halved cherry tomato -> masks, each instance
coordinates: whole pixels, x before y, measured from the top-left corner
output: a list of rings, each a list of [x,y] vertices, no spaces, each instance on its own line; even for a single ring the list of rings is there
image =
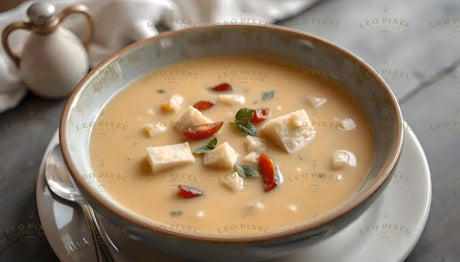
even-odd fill
[[[219,121],[214,123],[204,124],[193,126],[182,131],[183,134],[188,138],[196,140],[199,140],[207,138],[213,135],[220,130],[224,122],[223,121]]]
[[[200,101],[199,101],[193,105],[197,110],[202,111],[206,110],[212,107],[215,103],[211,101],[202,100]]]
[[[283,183],[283,177],[280,171],[278,166],[275,164],[273,162],[268,156],[262,153],[261,152],[259,159],[259,171],[263,178],[264,186],[264,191],[267,192],[271,191],[274,188],[279,185]]]
[[[192,198],[200,196],[204,194],[204,192],[197,188],[192,186],[184,185],[178,185],[179,189],[178,195],[183,198]]]
[[[227,91],[231,91],[233,90],[231,85],[227,83],[223,83],[221,84],[211,88],[214,91],[220,92]]]
[[[267,107],[261,107],[263,108],[258,108],[254,110],[254,114],[250,122],[254,124],[260,123],[267,119],[269,115],[270,111],[271,110]]]

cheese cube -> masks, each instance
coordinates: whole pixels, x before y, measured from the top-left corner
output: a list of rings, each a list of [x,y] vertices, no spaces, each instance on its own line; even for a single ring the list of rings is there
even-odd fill
[[[244,181],[242,177],[237,174],[239,173],[235,172],[234,173],[224,176],[219,177],[219,183],[221,184],[228,189],[233,192],[236,192],[242,190],[244,187]]]
[[[152,137],[158,134],[165,132],[167,129],[166,124],[162,122],[155,122],[157,123],[153,123],[145,124],[143,128],[144,134],[149,137]]]
[[[348,151],[344,150],[338,150],[334,153],[333,157],[333,161],[332,166],[337,169],[342,168],[343,168],[347,165],[353,167],[355,167],[357,163],[356,158],[354,154]]]
[[[198,110],[192,106],[188,106],[186,110],[178,120],[177,120],[175,125],[178,130],[181,131],[187,128],[197,125],[210,123],[214,122],[212,120],[206,117]]]
[[[250,152],[252,153],[247,154],[243,159],[245,162],[253,164],[258,164],[259,160],[259,158],[260,154],[255,152]]]
[[[165,112],[175,112],[179,110],[184,100],[184,99],[182,96],[174,94],[175,95],[172,95],[170,99],[166,102],[161,105],[161,109]]]
[[[327,99],[325,98],[313,96],[310,98],[308,98],[308,101],[310,105],[316,109],[320,107],[325,103],[327,102]]]
[[[203,161],[204,165],[229,170],[233,168],[237,159],[239,154],[226,142],[225,142],[214,149],[204,154]]]
[[[246,137],[246,141],[245,141],[247,148],[248,152],[254,151],[255,152],[260,152],[258,153],[265,151],[267,147],[263,140],[260,138],[253,136],[247,135]]]
[[[230,105],[240,105],[245,103],[245,97],[241,95],[237,94],[222,94],[224,95],[219,95],[218,99],[225,104]]]
[[[315,132],[307,113],[304,109],[292,112],[268,121],[263,127],[262,125],[260,132],[276,144],[285,149],[289,153],[296,152],[308,144],[315,136]]]
[[[182,165],[195,162],[194,156],[192,154],[188,142],[180,144],[162,146],[154,147],[148,147],[146,148],[148,159],[154,173]]]
[[[354,130],[356,127],[356,125],[354,121],[350,118],[346,118],[342,120],[338,119],[339,118],[334,118],[335,123],[336,121],[337,127],[338,129],[342,131],[347,131]]]

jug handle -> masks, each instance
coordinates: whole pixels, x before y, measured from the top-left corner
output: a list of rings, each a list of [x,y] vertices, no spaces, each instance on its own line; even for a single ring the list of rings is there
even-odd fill
[[[87,20],[85,35],[83,36],[82,43],[86,51],[88,52],[91,37],[94,23],[89,10],[85,5],[75,5],[64,9],[48,24],[41,27],[37,27],[30,22],[24,22],[20,21],[12,23],[5,28],[2,34],[2,44],[4,49],[6,53],[11,59],[18,68],[20,64],[20,57],[13,53],[9,45],[8,40],[10,34],[14,31],[18,29],[22,29],[29,30],[36,32],[40,34],[45,34],[54,31],[57,27],[65,18],[71,14],[75,13],[79,13],[84,14]]]
[[[29,22],[25,22],[19,21],[20,22],[15,22],[7,26],[4,30],[2,34],[2,44],[4,49],[6,53],[11,59],[15,64],[18,68],[20,63],[20,57],[13,53],[8,43],[8,38],[11,33],[16,30],[19,29],[31,30],[32,26]]]
[[[66,8],[60,12],[57,16],[59,23],[63,21],[68,15],[75,13],[79,13],[85,15],[87,21],[86,25],[86,29],[84,37],[83,35],[82,43],[87,52],[88,52],[93,28],[94,24],[90,11],[88,7],[84,5],[75,5],[67,8]]]

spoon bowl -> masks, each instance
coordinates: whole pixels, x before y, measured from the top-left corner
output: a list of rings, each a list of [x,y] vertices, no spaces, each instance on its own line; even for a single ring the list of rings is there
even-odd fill
[[[45,174],[47,183],[52,192],[64,199],[73,202],[81,201],[85,201],[80,192],[76,187],[74,182],[69,173],[65,164],[59,147],[55,146],[46,161],[46,170]]]

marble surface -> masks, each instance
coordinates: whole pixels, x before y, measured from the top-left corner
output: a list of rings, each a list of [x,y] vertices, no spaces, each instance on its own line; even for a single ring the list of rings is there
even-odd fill
[[[403,0],[329,0],[319,2],[299,15],[283,21],[278,24],[318,35],[351,50],[375,68],[391,86],[401,104],[404,116],[420,140],[428,158],[432,174],[433,195],[430,215],[425,229],[415,248],[406,261],[438,261],[443,262],[458,261],[460,254],[460,140],[460,0],[421,0],[417,1]],[[34,192],[39,164],[46,145],[57,127],[66,100],[45,101],[30,94],[17,108],[0,114],[0,261],[58,261],[48,243],[41,227],[37,212]]]

